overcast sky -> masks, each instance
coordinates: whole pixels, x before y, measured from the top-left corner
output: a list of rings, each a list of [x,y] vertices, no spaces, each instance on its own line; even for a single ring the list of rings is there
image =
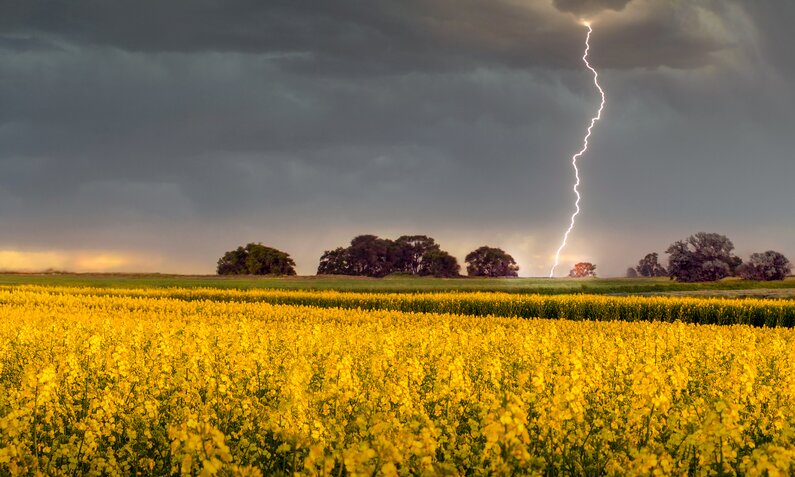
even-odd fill
[[[594,262],[603,276],[620,275],[648,251],[663,252],[670,243],[699,231],[724,233],[734,241],[740,256],[775,248],[795,260],[795,58],[794,1],[554,0],[157,0],[0,0],[0,268],[211,273],[220,254],[241,244],[257,240],[292,254],[301,274],[314,274],[320,254],[366,232],[388,237],[419,233],[430,235],[460,260],[480,244],[502,247],[517,259],[523,276],[546,275],[573,208],[571,156],[576,151],[599,99],[581,59],[588,19],[593,25],[591,59],[607,95],[607,104],[581,165],[583,209],[564,255],[561,274],[580,259]]]

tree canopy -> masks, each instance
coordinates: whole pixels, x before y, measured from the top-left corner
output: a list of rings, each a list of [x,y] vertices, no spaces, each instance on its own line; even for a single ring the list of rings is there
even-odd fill
[[[741,259],[733,255],[734,245],[726,236],[715,233],[699,232],[685,239],[673,243],[665,252],[670,254],[668,272],[670,277],[683,282],[715,281],[733,275],[738,266],[742,263]]]
[[[594,277],[596,276],[596,265],[589,262],[580,262],[575,264],[573,268],[570,270],[569,277],[575,278]]]
[[[453,278],[460,276],[460,266],[455,257],[451,256],[448,252],[441,250],[431,250],[426,253],[424,259],[426,264],[423,275],[432,276],[442,278]]]
[[[649,253],[639,261],[636,268],[637,276],[646,277],[661,277],[668,276],[667,270],[658,262],[658,254],[656,253]]]
[[[355,275],[360,276],[381,277],[394,273],[404,273],[421,276],[452,277],[459,275],[460,268],[456,259],[441,249],[434,239],[423,235],[404,235],[395,240],[385,239],[372,235],[361,235],[354,238],[348,247],[341,247],[324,252],[320,259],[317,274]]]
[[[286,253],[259,243],[250,243],[245,246],[241,246],[234,250],[226,252],[217,262],[217,274],[222,275],[295,275],[295,261]]]
[[[430,269],[431,265],[431,259],[437,255],[437,252],[441,252],[440,247],[433,238],[423,235],[405,235],[398,238],[394,243],[395,247],[395,254],[394,271],[422,276],[433,275]]]
[[[783,280],[791,271],[792,265],[788,259],[781,253],[774,251],[767,251],[762,253],[756,253],[752,254],[749,261],[744,263],[738,267],[737,274],[741,277],[745,279],[765,281],[778,280]]]
[[[482,246],[468,254],[465,258],[467,265],[467,273],[469,276],[490,277],[517,277],[519,268],[513,257],[501,249],[486,246]]]

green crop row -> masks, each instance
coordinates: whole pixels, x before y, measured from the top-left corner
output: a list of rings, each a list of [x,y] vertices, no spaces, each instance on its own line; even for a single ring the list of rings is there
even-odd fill
[[[561,318],[575,320],[655,321],[729,325],[738,324],[775,327],[795,327],[795,301],[747,298],[737,299],[678,297],[605,296],[601,295],[529,295],[476,292],[458,292],[414,294],[357,293],[328,291],[242,290],[199,288],[145,289],[117,289],[34,287],[0,287],[0,290],[31,289],[56,294],[174,299],[192,301],[198,300],[259,302],[334,308],[373,310],[390,310],[410,312],[445,313],[476,316],[497,316],[535,318]]]

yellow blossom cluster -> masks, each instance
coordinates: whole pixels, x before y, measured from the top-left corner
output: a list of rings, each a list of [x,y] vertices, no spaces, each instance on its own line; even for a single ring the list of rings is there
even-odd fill
[[[99,293],[80,289],[21,287],[0,289],[0,475],[404,475],[792,475],[795,471],[795,329],[697,325],[683,323],[525,319],[269,304],[260,299],[185,298],[186,290],[147,290]],[[454,300],[452,293],[436,299]]]
[[[574,320],[662,321],[707,324],[743,324],[757,326],[774,326],[795,327],[795,300],[744,298],[737,299],[669,296],[612,296],[579,294],[553,295],[486,292],[398,293],[371,293],[301,290],[259,289],[244,290],[207,288],[114,289],[92,288],[47,287],[51,293],[65,293],[77,296],[155,297],[176,298],[191,301],[201,300],[257,302],[336,308],[458,314],[462,315],[537,318],[563,318]],[[37,286],[0,286],[0,290],[38,290]]]

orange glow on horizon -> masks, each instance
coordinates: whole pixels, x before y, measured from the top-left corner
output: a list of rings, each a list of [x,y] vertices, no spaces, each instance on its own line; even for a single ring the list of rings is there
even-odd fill
[[[35,272],[50,270],[77,272],[100,272],[147,271],[155,269],[161,264],[160,258],[124,252],[101,250],[86,250],[70,251],[60,250],[32,251],[9,249],[0,249],[0,271]]]

